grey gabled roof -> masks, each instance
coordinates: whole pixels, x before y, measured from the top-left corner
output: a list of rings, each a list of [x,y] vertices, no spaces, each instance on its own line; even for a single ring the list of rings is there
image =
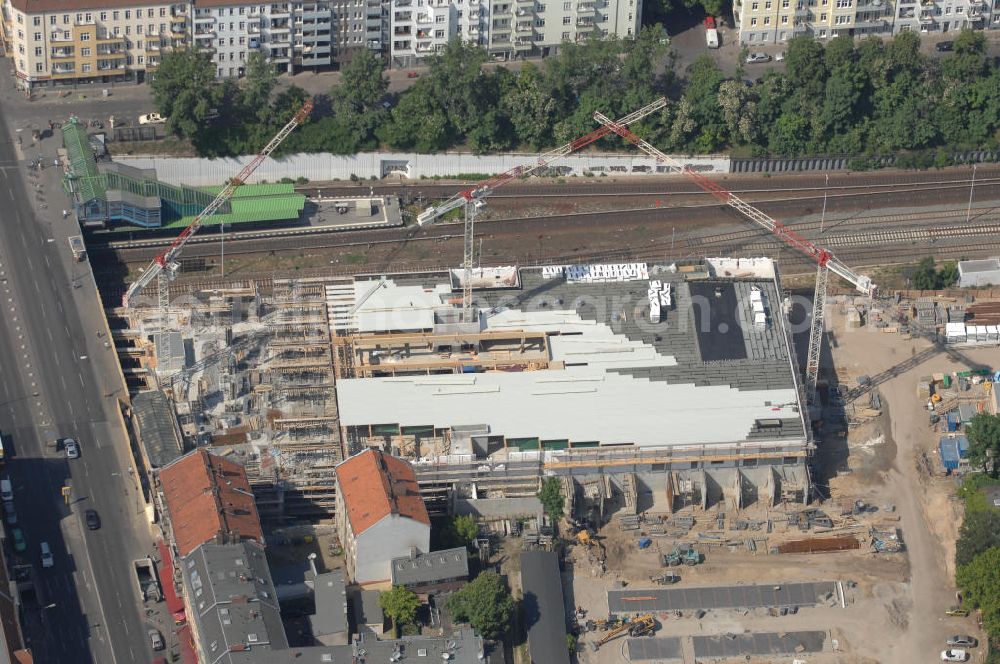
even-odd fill
[[[532,664],[570,664],[566,638],[566,620],[561,577],[556,553],[544,551],[526,551],[521,554],[521,582],[523,594],[522,604],[528,633],[528,649]]]
[[[197,633],[208,664],[244,661],[243,656],[232,657],[248,650],[255,652],[285,649],[289,647],[282,623],[274,585],[271,579],[263,547],[256,542],[245,541],[235,544],[206,543],[200,546],[181,562],[185,588],[195,613],[191,618],[197,622]]]
[[[458,578],[468,577],[468,554],[465,546],[457,548],[396,558],[391,561],[391,575],[392,585],[423,585]]]

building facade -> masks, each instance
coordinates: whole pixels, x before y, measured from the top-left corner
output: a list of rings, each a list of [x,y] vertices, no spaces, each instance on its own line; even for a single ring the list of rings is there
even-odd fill
[[[145,2],[138,0],[105,0],[91,3],[78,0],[3,0],[5,47],[23,88],[81,82],[114,82],[130,80],[141,82],[159,66],[161,54],[165,51],[188,46],[189,3]]]
[[[484,47],[495,59],[504,60],[553,54],[564,41],[581,41],[593,36],[631,36],[639,31],[643,0],[549,0],[545,2],[533,0],[390,0],[390,66],[403,67],[412,65],[440,50],[451,40],[458,38]]]
[[[821,40],[841,36],[862,37],[873,35],[888,37],[907,30],[924,33],[939,33],[956,32],[964,28],[977,29],[1000,28],[1000,2],[991,0],[736,0],[734,7],[735,24],[739,31],[740,42],[748,46],[783,43],[795,36],[809,34]]]
[[[348,575],[353,582],[361,585],[390,582],[391,577],[391,561],[415,550],[418,554],[430,551],[430,520],[419,491],[415,473],[408,462],[373,449],[369,449],[337,465],[336,470],[337,501],[336,510],[338,533],[344,549]]]

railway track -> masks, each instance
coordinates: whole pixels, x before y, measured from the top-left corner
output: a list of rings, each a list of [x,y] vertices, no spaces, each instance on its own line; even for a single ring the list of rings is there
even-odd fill
[[[925,200],[941,200],[943,192],[959,190],[963,192],[971,185],[969,180],[948,179],[922,183],[863,185],[831,187],[834,193],[829,194],[825,188],[803,187],[788,189],[748,189],[736,192],[757,205],[764,205],[772,209],[787,208],[811,199],[828,198],[836,202],[882,194],[887,194],[912,204]],[[712,210],[720,206],[703,192],[678,187],[677,192],[632,192],[626,194],[633,204],[627,208],[614,210],[495,218],[484,217],[476,222],[482,225],[515,224],[522,230],[529,223],[561,224],[571,220],[585,224],[623,215],[656,216],[664,210]],[[365,231],[344,231],[334,227],[311,226],[258,231],[241,231],[228,233],[225,240],[232,245],[248,243],[266,244],[269,249],[287,249],[309,237],[321,236],[335,235],[361,242],[388,234],[398,240],[404,239],[409,231],[402,229],[373,229]],[[174,238],[167,236],[140,240],[123,240],[91,244],[91,252],[149,250],[168,245]],[[541,200],[578,199],[581,194],[564,193],[533,195],[497,194],[490,199],[515,200],[521,207],[537,197]],[[976,184],[984,198],[1000,196],[1000,177],[977,179]],[[429,236],[452,235],[462,226],[460,221],[444,221],[423,231]],[[215,244],[219,237],[215,234],[203,234],[190,239],[185,253],[192,256],[196,245]],[[687,203],[671,200],[664,206],[658,196],[689,196],[703,202]],[[799,194],[774,198],[760,198],[749,193],[773,193],[778,192]],[[595,192],[583,196],[600,197],[623,196],[622,191],[615,194]],[[647,206],[635,207],[636,198],[651,198]]]

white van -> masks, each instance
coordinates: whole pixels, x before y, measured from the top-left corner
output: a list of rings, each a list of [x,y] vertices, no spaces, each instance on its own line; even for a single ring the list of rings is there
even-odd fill
[[[50,568],[54,566],[54,559],[50,548],[47,542],[44,541],[40,543],[41,557],[42,568]]]
[[[0,500],[5,501],[12,501],[13,499],[12,483],[9,479],[3,478],[5,479],[0,479]]]

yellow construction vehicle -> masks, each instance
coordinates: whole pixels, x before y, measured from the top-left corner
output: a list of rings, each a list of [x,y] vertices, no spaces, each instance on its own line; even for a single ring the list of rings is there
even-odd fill
[[[641,636],[650,633],[655,629],[656,623],[654,616],[650,614],[645,614],[632,619],[623,621],[621,625],[609,632],[592,646],[595,651],[608,642],[627,632],[630,636]]]

